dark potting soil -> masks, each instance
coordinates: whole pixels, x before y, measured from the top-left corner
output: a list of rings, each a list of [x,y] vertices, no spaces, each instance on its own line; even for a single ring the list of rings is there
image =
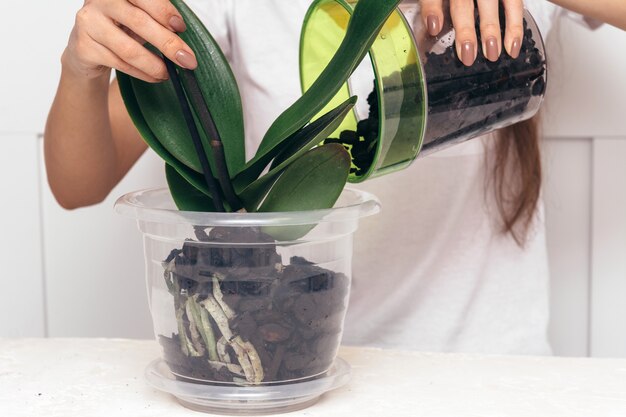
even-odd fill
[[[528,22],[524,19],[524,35],[519,57],[513,60],[504,49],[498,61],[489,62],[479,50],[475,64],[468,68],[461,62],[453,44],[441,50],[426,52],[424,67],[428,95],[427,128],[421,154],[426,155],[432,152],[522,120],[532,98],[542,96],[546,90],[545,75],[547,70],[545,55],[538,49]],[[341,132],[339,138],[328,138],[325,143],[341,143],[351,152],[353,164],[350,173],[359,176],[367,172],[373,161],[378,140],[379,118],[378,96],[375,87],[367,99],[369,107],[368,118],[358,122],[356,131],[348,130]],[[475,18],[479,46],[481,44],[479,15],[476,7]],[[500,7],[500,19],[503,39],[505,28],[504,7]],[[402,79],[402,74],[398,72],[390,75],[391,79]],[[420,94],[416,98],[416,105],[421,105],[422,98]]]
[[[252,383],[282,381],[311,377],[326,371],[334,360],[339,341],[349,283],[347,276],[317,266],[302,258],[293,257],[284,265],[271,237],[254,228],[215,228],[207,235],[201,230],[197,235],[200,241],[186,241],[182,248],[171,252],[164,265],[173,265],[164,274],[173,297],[180,322],[178,334],[159,336],[164,352],[164,357],[173,373],[181,377],[209,381]],[[221,341],[224,351],[219,361],[210,361],[205,339],[199,335],[197,322],[183,306],[191,299],[201,306],[209,298],[217,299],[215,288],[216,283],[223,301],[235,313],[228,319],[229,339]],[[263,377],[253,381],[249,374],[241,371],[233,372],[226,366],[227,361],[239,367],[240,362],[234,345],[237,337],[253,346],[255,351],[247,357],[251,361],[257,358],[263,369]],[[207,310],[211,329],[217,341],[222,333],[215,317]],[[191,341],[194,353],[184,347],[186,341]],[[236,245],[235,242],[257,242],[253,245]],[[181,325],[185,334],[181,337]]]
[[[330,143],[340,143],[349,151],[352,159],[352,165],[350,169],[350,174],[357,176],[365,174],[373,162],[379,135],[379,103],[375,85],[374,90],[368,95],[367,100],[369,107],[368,118],[358,121],[356,131],[350,130],[345,130],[340,133],[339,138],[329,138],[324,141],[325,144]]]
[[[547,70],[545,56],[538,47],[526,20],[524,19],[524,33],[519,58],[512,59],[504,49],[498,61],[492,63],[479,51],[476,61],[470,68],[462,64],[453,46],[446,49],[444,53],[428,52],[424,68],[428,85],[428,124],[422,152],[426,154],[440,148],[472,138],[523,119],[529,103],[533,97],[542,96],[546,90],[545,75]],[[501,34],[504,39],[505,23],[504,8],[500,7]],[[480,20],[477,7],[475,14],[476,27],[480,46]]]

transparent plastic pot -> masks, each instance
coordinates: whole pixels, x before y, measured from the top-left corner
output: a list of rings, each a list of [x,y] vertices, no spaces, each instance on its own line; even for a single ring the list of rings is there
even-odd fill
[[[360,218],[379,212],[379,203],[371,194],[345,189],[334,209],[297,212],[257,213],[206,213],[177,211],[167,188],[130,193],[120,198],[116,204],[116,212],[137,219],[144,240],[147,286],[155,334],[164,354],[146,369],[147,380],[157,388],[175,395],[184,405],[200,411],[234,413],[273,413],[293,410],[309,405],[325,392],[347,382],[350,366],[336,357],[342,334],[351,280],[352,240]]]
[[[329,141],[343,143],[352,152],[353,164],[349,181],[356,182],[405,168],[417,158],[530,118],[539,110],[546,89],[547,69],[544,45],[536,24],[528,10],[524,14],[524,37],[519,58],[513,59],[503,50],[499,60],[493,64],[484,58],[480,46],[476,63],[466,68],[458,58],[454,44],[455,34],[449,13],[449,0],[443,2],[445,21],[443,29],[436,38],[429,35],[421,17],[419,1],[403,1],[385,24],[369,52],[369,59],[362,64],[344,87],[322,112],[326,112],[354,94],[359,95],[361,108],[351,113]],[[302,88],[305,92],[317,78],[334,54],[345,35],[356,1],[336,0],[315,0],[309,9],[302,28],[300,55]],[[366,96],[368,109],[362,109]],[[479,20],[476,11],[476,26],[478,30]],[[502,13],[501,21],[503,30],[505,21]]]

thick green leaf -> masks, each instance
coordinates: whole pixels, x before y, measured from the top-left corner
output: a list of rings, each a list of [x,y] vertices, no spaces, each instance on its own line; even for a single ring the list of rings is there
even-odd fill
[[[189,183],[184,177],[179,174],[177,170],[170,165],[166,163],[165,167],[166,171],[166,177],[171,194],[179,210],[188,211],[212,212],[216,211],[212,199]]]
[[[243,113],[240,94],[236,81],[229,64],[215,40],[200,20],[182,0],[171,0],[172,4],[178,9],[186,23],[188,29],[179,35],[192,49],[196,55],[199,67],[194,71],[206,103],[211,112],[223,143],[227,164],[231,177],[241,170],[245,163],[245,143]],[[208,141],[204,145],[206,150],[210,148]]]
[[[180,36],[195,50],[199,63],[196,75],[206,102],[212,113],[223,141],[230,176],[243,173],[248,168],[254,168],[241,177],[240,190],[248,187],[277,155],[283,154],[263,180],[249,190],[256,190],[255,202],[264,199],[259,211],[305,210],[332,207],[346,183],[350,166],[350,155],[341,145],[331,144],[307,150],[327,137],[326,128],[345,115],[354,104],[350,100],[329,113],[329,118],[306,125],[332,98],[365,55],[385,21],[399,0],[360,0],[352,18],[344,41],[326,69],[307,92],[275,121],[267,133],[252,164],[246,165],[241,100],[233,74],[219,47],[199,20],[187,7],[182,0],[171,0],[185,18],[188,30]],[[168,129],[174,138],[182,128],[179,119],[175,117],[164,127],[152,129],[141,111],[150,111],[151,96],[138,91],[142,96],[139,102],[128,77],[120,74],[120,86],[130,114],[145,140],[170,166],[169,176],[173,194],[180,207],[204,207],[207,203],[198,192],[209,195],[202,175],[195,171],[196,163],[185,145],[169,146],[170,150],[159,141],[167,136],[162,132]],[[167,100],[168,89],[152,92],[160,100]],[[155,127],[159,123],[155,113],[147,117]],[[186,201],[185,193],[193,194]]]
[[[199,173],[191,169],[174,157],[157,139],[144,118],[134,93],[131,83],[131,77],[119,71],[116,72],[121,94],[130,117],[146,143],[165,161],[174,168],[189,182],[196,188],[208,196],[210,195],[203,176]]]
[[[146,122],[157,139],[174,157],[187,166],[198,172],[203,172],[191,137],[171,81],[162,82],[154,84],[145,82],[139,79],[131,78],[132,87],[141,112]],[[203,132],[199,127],[201,136]],[[207,155],[211,161],[211,156]]]
[[[254,181],[241,190],[240,195],[241,199],[246,203],[246,207],[251,210],[258,205],[271,187],[278,176],[292,163],[302,156],[314,146],[316,146],[326,139],[330,134],[336,130],[356,102],[356,97],[352,97],[341,105],[318,119],[297,132],[289,139],[283,143],[287,145],[274,160],[269,172]],[[247,181],[249,178],[240,178],[239,176],[234,180]]]
[[[341,144],[329,144],[312,149],[289,166],[278,179],[261,205],[259,212],[300,211],[330,208],[334,205],[346,184],[351,162],[349,154]],[[263,227],[263,231],[280,241],[293,241],[305,235],[317,225],[313,220],[311,224],[295,226],[279,226]]]
[[[258,178],[270,162],[275,158],[282,154],[291,156],[290,152],[296,153],[298,149],[306,147],[310,148],[326,139],[334,130],[329,130],[327,126],[331,126],[337,127],[356,103],[357,97],[354,96],[344,102],[318,119],[294,133],[283,141],[276,144],[272,147],[256,154],[254,158],[249,161],[241,172],[235,177],[233,182],[236,190],[240,191]]]
[[[357,4],[347,29],[346,36],[329,64],[306,92],[295,103],[279,116],[266,133],[259,148],[259,153],[272,147],[301,128],[320,112],[340,89],[367,53],[387,19],[401,0],[360,0]]]
[[[295,139],[288,141],[288,146],[280,152],[272,162],[270,168],[270,172],[276,169],[280,170],[310,149],[312,145],[319,144],[328,138],[342,124],[343,120],[353,108],[357,101],[357,96],[353,96],[335,109],[324,115],[310,124],[312,128],[310,131],[305,133],[303,129],[292,136]]]
[[[332,207],[341,193],[346,183],[351,163],[349,154],[341,144],[327,144],[310,150],[287,167],[278,179],[259,208],[259,212],[293,211],[323,209]]]

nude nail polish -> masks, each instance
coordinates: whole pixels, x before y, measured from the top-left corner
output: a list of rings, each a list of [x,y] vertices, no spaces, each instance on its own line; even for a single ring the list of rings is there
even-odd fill
[[[473,43],[469,41],[467,41],[462,44],[461,51],[461,60],[465,66],[470,66],[474,63],[475,57],[475,51]]]
[[[182,18],[178,16],[172,16],[169,20],[169,25],[170,25],[172,29],[179,33],[183,33],[186,29],[186,25]]]
[[[428,32],[431,36],[435,36],[438,35],[441,30],[440,28],[440,24],[438,16],[433,15],[429,15],[427,18],[427,26]]]
[[[487,38],[486,42],[485,43],[486,48],[485,55],[488,60],[494,62],[498,60],[499,56],[499,52],[498,43],[496,38],[492,36],[492,37]]]
[[[187,52],[183,50],[179,50],[176,54],[176,60],[179,64],[181,66],[188,69],[195,69],[197,66],[197,62],[194,56]]]
[[[519,38],[515,38],[512,43],[510,51],[510,55],[513,59],[518,58],[521,50],[521,43]]]

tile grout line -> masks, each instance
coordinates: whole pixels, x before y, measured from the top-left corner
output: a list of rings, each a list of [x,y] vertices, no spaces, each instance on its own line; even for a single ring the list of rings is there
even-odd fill
[[[594,215],[595,183],[595,151],[596,137],[591,137],[590,162],[590,184],[589,211],[590,215],[589,224],[589,235],[590,239],[589,248],[589,259],[587,289],[587,324],[586,328],[587,334],[587,341],[586,352],[588,357],[592,357],[592,352],[593,308],[593,286],[594,264]]]
[[[40,234],[41,275],[43,312],[44,337],[49,338],[48,304],[47,280],[46,267],[45,234],[44,229],[44,197],[42,160],[43,156],[42,152],[43,140],[43,133],[37,133],[36,140],[36,163],[38,174],[39,214]]]

